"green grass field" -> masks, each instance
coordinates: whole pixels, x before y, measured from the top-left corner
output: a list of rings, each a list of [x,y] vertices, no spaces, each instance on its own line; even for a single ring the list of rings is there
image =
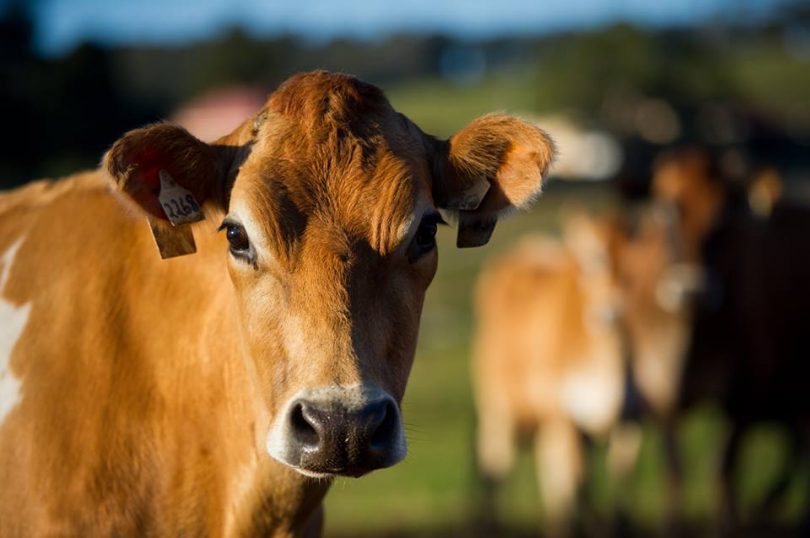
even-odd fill
[[[521,233],[540,230],[555,232],[559,211],[571,205],[602,207],[614,204],[612,192],[604,185],[575,186],[552,183],[533,210],[500,223],[490,244],[482,249],[459,250],[454,247],[455,228],[439,229],[439,270],[427,296],[416,360],[403,406],[409,446],[409,457],[398,466],[358,479],[338,479],[327,498],[326,536],[454,536],[467,534],[475,516],[477,491],[472,443],[475,420],[468,371],[469,342],[471,333],[471,290],[483,260],[510,246]],[[710,527],[714,511],[712,475],[724,431],[723,417],[711,407],[704,407],[685,417],[680,437],[686,468],[685,512],[691,524]],[[654,533],[661,529],[666,491],[660,437],[652,425],[646,424],[641,459],[628,489],[622,492],[630,507],[630,516],[633,526]],[[542,516],[530,457],[525,449],[512,475],[500,491],[497,500],[499,514],[510,536],[536,535],[541,526]],[[745,507],[756,501],[769,482],[786,448],[780,432],[765,427],[755,431],[745,447],[739,484]],[[606,477],[604,465],[604,443],[596,442],[591,450],[587,492],[597,521],[608,521],[616,495]],[[806,487],[796,483],[780,515],[781,521],[792,522],[808,497]]]

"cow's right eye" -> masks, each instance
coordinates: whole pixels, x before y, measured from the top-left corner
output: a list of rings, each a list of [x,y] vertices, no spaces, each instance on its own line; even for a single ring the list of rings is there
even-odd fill
[[[226,235],[229,245],[229,250],[235,257],[244,259],[250,261],[251,257],[251,252],[250,243],[246,231],[242,225],[234,222],[225,221],[219,229],[226,229]]]
[[[413,262],[436,248],[436,239],[437,225],[444,222],[439,214],[435,213],[424,216],[408,250],[408,259]]]

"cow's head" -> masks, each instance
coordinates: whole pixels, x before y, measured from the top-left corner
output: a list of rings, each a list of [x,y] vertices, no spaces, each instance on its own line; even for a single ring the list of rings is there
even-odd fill
[[[664,153],[657,159],[654,167],[651,187],[653,198],[661,204],[671,206],[675,229],[679,237],[678,254],[686,263],[700,263],[702,245],[715,224],[726,198],[726,183],[721,163],[715,154],[703,149],[691,147],[673,149]]]
[[[611,330],[617,318],[621,305],[621,295],[619,287],[618,259],[619,251],[624,241],[624,232],[622,223],[618,217],[613,215],[599,215],[582,211],[565,214],[562,220],[563,238],[568,251],[576,261],[577,283],[582,295],[585,325],[592,332]]]
[[[485,244],[500,214],[528,203],[538,192],[553,155],[553,144],[541,130],[517,119],[499,114],[481,117],[447,141],[430,137],[392,108],[380,90],[348,76],[317,72],[294,77],[279,88],[255,117],[213,145],[202,143],[177,126],[161,124],[130,132],[115,144],[105,158],[105,166],[118,186],[156,220],[167,219],[158,201],[159,170],[165,170],[212,213],[218,213],[229,246],[220,253],[227,264],[239,308],[247,362],[261,391],[268,418],[262,432],[269,455],[309,476],[358,475],[399,462],[407,453],[399,407],[413,358],[423,297],[437,267],[435,235],[441,208],[459,220],[459,247]]]

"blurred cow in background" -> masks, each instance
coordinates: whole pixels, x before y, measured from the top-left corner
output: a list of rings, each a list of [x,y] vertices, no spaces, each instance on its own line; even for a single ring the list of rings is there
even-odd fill
[[[662,156],[656,164],[651,188],[653,203],[643,207],[636,217],[634,229],[623,244],[618,263],[622,292],[622,323],[627,339],[631,386],[628,391],[640,398],[642,408],[662,426],[667,465],[669,515],[676,518],[680,509],[681,467],[675,432],[682,388],[682,377],[692,332],[694,296],[704,284],[704,273],[701,264],[701,243],[713,226],[724,200],[725,192],[711,160],[701,151],[689,149]]]
[[[619,235],[612,219],[591,217],[581,214],[566,219],[562,242],[547,236],[527,237],[512,250],[486,266],[476,288],[475,307],[478,327],[473,349],[473,379],[479,422],[477,445],[479,469],[492,484],[504,477],[512,466],[518,433],[532,435],[539,484],[552,534],[568,532],[584,470],[580,431],[603,437],[616,422],[622,406],[624,379],[621,336],[615,323],[618,304],[615,255]]]
[[[579,216],[564,223],[563,241],[544,236],[528,238],[486,267],[478,283],[475,300],[477,327],[473,349],[473,378],[479,422],[477,445],[480,472],[493,484],[505,476],[512,465],[517,434],[532,434],[538,480],[552,534],[569,531],[585,473],[581,433],[602,436],[609,433],[608,468],[617,482],[631,469],[639,452],[640,427],[623,419],[635,402],[662,427],[667,471],[668,517],[673,524],[681,518],[683,473],[677,435],[679,419],[694,403],[709,400],[720,406],[730,423],[718,470],[719,509],[726,523],[737,521],[734,477],[743,434],[757,421],[770,421],[783,425],[788,434],[790,450],[761,508],[773,508],[808,455],[810,340],[803,334],[810,315],[810,249],[810,209],[786,199],[780,177],[768,168],[746,184],[729,181],[717,157],[705,149],[685,148],[661,155],[653,171],[652,200],[624,222]]]
[[[624,321],[627,329],[633,379],[646,406],[663,426],[668,467],[671,516],[679,516],[682,473],[675,432],[678,414],[699,400],[712,400],[720,405],[730,422],[730,432],[723,449],[720,472],[720,509],[729,523],[737,519],[733,480],[743,434],[755,422],[766,420],[784,424],[790,438],[790,452],[771,491],[766,496],[763,507],[771,509],[787,487],[792,473],[806,456],[810,401],[807,397],[810,350],[810,341],[804,333],[810,314],[810,251],[806,248],[810,232],[810,209],[783,200],[781,182],[773,172],[758,174],[746,190],[725,180],[717,159],[706,150],[684,149],[662,156],[655,170],[651,192],[658,209],[644,220],[623,253],[620,268],[624,292]]]

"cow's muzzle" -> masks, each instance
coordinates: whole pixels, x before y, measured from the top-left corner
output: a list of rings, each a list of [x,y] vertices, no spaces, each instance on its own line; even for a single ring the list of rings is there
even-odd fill
[[[380,389],[357,386],[344,388],[340,386],[306,390],[299,393],[291,400],[277,419],[268,437],[267,448],[271,456],[307,475],[314,476],[344,475],[357,477],[376,469],[394,465],[405,457],[406,447],[398,408],[392,397]]]

